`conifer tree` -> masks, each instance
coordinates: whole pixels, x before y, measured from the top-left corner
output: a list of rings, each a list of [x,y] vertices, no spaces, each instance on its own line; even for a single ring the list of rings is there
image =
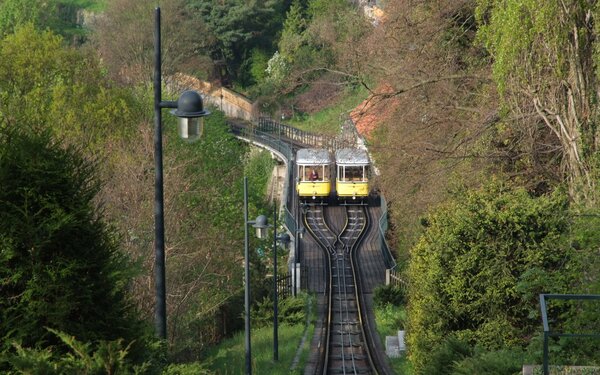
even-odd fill
[[[64,332],[83,342],[124,339],[126,343],[139,339],[143,331],[142,323],[135,317],[126,297],[127,278],[132,274],[125,257],[119,252],[114,232],[103,222],[101,214],[93,202],[100,186],[94,175],[95,164],[83,158],[78,150],[72,147],[64,148],[47,134],[29,134],[6,127],[0,130],[0,239],[0,353],[10,350],[16,342],[25,347],[46,347],[60,344],[60,340],[47,329],[52,329]]]

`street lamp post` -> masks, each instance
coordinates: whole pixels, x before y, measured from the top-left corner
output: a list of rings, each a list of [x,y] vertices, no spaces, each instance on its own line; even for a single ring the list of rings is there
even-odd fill
[[[204,110],[201,96],[196,91],[187,91],[182,94],[177,101],[162,101],[161,52],[160,16],[160,10],[158,6],[155,11],[154,44],[154,131],[155,185],[155,208],[154,212],[155,222],[155,291],[156,297],[155,324],[157,333],[160,338],[165,339],[167,335],[166,322],[166,294],[164,236],[164,204],[163,181],[162,132],[162,108],[174,108],[171,113],[178,117],[178,132],[181,138],[191,141],[199,140],[203,129],[203,117],[209,115],[208,111]]]
[[[278,362],[278,303],[277,280],[277,242],[281,242],[284,246],[291,240],[287,233],[277,236],[277,215],[276,204],[274,204],[273,217],[273,226],[274,230],[273,243],[273,315],[273,325],[274,323],[273,332],[273,360]]]
[[[298,263],[298,249],[300,241],[303,237],[305,231],[304,227],[300,226],[302,227],[297,228],[295,233],[294,250],[294,262],[292,266],[293,281],[293,285],[292,294],[295,298],[297,296],[298,284],[298,271],[297,267]],[[307,206],[301,203],[300,208],[302,212],[302,215],[305,215],[307,211]]]
[[[245,277],[244,281],[245,291],[245,366],[247,375],[251,375],[252,371],[251,364],[251,336],[250,313],[250,275],[249,266],[250,262],[249,255],[249,249],[248,228],[251,224],[256,230],[256,236],[260,239],[266,238],[268,229],[271,227],[275,228],[273,247],[274,279],[273,284],[274,308],[274,348],[273,357],[274,361],[278,361],[278,346],[277,315],[278,317],[277,304],[277,242],[287,243],[291,240],[287,234],[277,235],[276,230],[276,206],[274,209],[274,221],[275,225],[269,225],[267,217],[263,215],[258,216],[254,221],[248,221],[248,194],[247,177],[244,177],[244,214],[245,230],[244,267]]]
[[[255,221],[248,221],[248,194],[247,177],[244,177],[244,226],[245,230],[244,243],[244,271],[245,275],[244,279],[245,295],[245,367],[247,375],[252,375],[251,358],[251,340],[250,336],[251,332],[250,319],[250,277],[249,266],[250,262],[249,255],[249,242],[248,227],[251,223],[255,229],[256,228],[257,237],[262,238],[266,237],[267,226],[267,218],[262,215],[257,217]]]

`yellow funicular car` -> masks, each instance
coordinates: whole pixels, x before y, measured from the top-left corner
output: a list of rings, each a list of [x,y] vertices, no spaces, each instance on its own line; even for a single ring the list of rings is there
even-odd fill
[[[331,178],[333,161],[329,152],[324,149],[299,149],[296,154],[297,176],[297,182],[296,189],[300,200],[306,203],[323,204],[327,204],[331,191]]]
[[[369,194],[369,183],[368,179],[370,162],[366,151],[362,149],[346,148],[336,151],[335,157],[337,166],[336,187],[337,196],[339,201],[354,204],[365,202]]]

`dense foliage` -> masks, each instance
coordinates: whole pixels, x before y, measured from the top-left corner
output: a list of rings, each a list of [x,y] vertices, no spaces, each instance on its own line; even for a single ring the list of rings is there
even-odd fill
[[[36,132],[47,128],[68,143],[76,143],[81,146],[90,148],[96,153],[107,139],[129,136],[135,124],[134,119],[139,113],[131,92],[112,87],[104,78],[97,57],[76,49],[64,46],[62,38],[48,31],[38,31],[31,25],[26,25],[0,41],[0,127],[21,127]]]
[[[213,39],[213,43],[209,47],[209,53],[213,60],[226,60],[229,72],[243,87],[252,84],[250,71],[257,52],[272,53],[275,40],[283,22],[283,15],[289,3],[284,0],[255,1],[231,0],[224,1],[220,0],[203,1],[191,0],[189,3],[194,12],[198,12],[204,21]]]
[[[476,343],[487,349],[527,345],[533,334],[539,330],[538,293],[567,293],[578,275],[578,267],[573,251],[565,237],[568,227],[566,198],[558,192],[548,196],[532,197],[522,188],[513,188],[495,181],[478,190],[459,191],[454,198],[430,214],[426,221],[426,230],[420,241],[411,251],[411,261],[409,266],[410,294],[408,340],[411,358],[418,373],[422,373],[427,359],[438,346],[442,338],[451,333],[470,343]]]
[[[86,8],[94,8],[98,5],[99,1],[95,0],[5,0],[0,3],[0,37],[3,37],[14,32],[23,25],[28,23],[32,24],[40,30],[49,29],[56,33],[63,35],[66,39],[72,39],[74,42],[83,40],[85,33],[79,18],[79,12]]]
[[[48,31],[41,32],[29,24],[3,39],[0,45],[0,98],[0,130],[9,131],[19,128],[26,134],[47,133],[63,147],[77,146],[84,159],[98,160],[97,170],[104,183],[91,203],[101,205],[107,218],[118,231],[111,238],[111,246],[119,246],[135,264],[137,271],[129,273],[128,294],[134,301],[143,319],[151,322],[154,302],[152,258],[153,224],[153,135],[150,123],[151,106],[147,88],[116,87],[109,79],[93,51],[67,47],[61,38]],[[251,215],[257,216],[273,161],[267,153],[247,157],[248,147],[235,139],[229,131],[222,114],[216,112],[207,120],[205,136],[199,144],[189,144],[177,139],[173,118],[164,116],[165,168],[165,188],[169,337],[175,344],[172,353],[178,354],[180,359],[197,358],[200,348],[217,341],[240,325],[242,278],[238,277],[243,248],[242,178],[247,167],[251,175]],[[253,259],[253,279],[262,280],[265,272],[260,259]],[[123,346],[136,339],[142,344],[142,336],[123,335]],[[95,337],[75,337],[84,345],[94,345]],[[43,330],[44,335],[59,341],[55,336]],[[10,185],[6,194],[19,187]],[[119,305],[114,306],[114,315],[119,313]],[[72,332],[55,326],[68,335]],[[101,320],[91,319],[100,325]],[[136,352],[135,345],[129,352]]]
[[[570,0],[561,2],[536,0],[512,1],[479,0],[476,14],[480,25],[478,36],[492,56],[493,76],[503,100],[503,106],[510,115],[502,119],[509,128],[504,137],[509,145],[524,152],[519,164],[553,171],[557,180],[567,179],[571,196],[584,204],[592,199],[598,167],[597,153],[600,136],[598,129],[597,92],[598,80],[597,27],[598,7],[595,1]]]
[[[0,184],[4,187],[0,193],[0,255],[0,322],[1,352],[8,353],[15,343],[27,347],[44,347],[61,343],[47,328],[65,332],[84,342],[124,339],[127,343],[136,342],[138,356],[144,343],[140,339],[145,330],[127,296],[127,284],[132,272],[126,257],[119,250],[114,231],[105,224],[93,201],[99,190],[99,185],[94,175],[94,166],[72,147],[64,149],[46,134],[32,135],[6,128],[0,133]]]

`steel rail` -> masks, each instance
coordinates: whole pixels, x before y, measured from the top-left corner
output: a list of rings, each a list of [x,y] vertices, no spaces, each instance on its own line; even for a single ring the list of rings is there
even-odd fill
[[[305,224],[308,229],[327,256],[328,278],[327,297],[327,311],[323,337],[324,349],[321,353],[321,357],[316,370],[318,374],[378,374],[373,362],[362,322],[362,312],[360,300],[360,292],[356,281],[357,273],[355,269],[354,252],[358,247],[369,227],[368,212],[361,206],[347,206],[344,225],[342,230],[333,243],[327,239],[333,233],[327,224],[323,213],[324,207],[317,207],[309,208],[305,214]]]

